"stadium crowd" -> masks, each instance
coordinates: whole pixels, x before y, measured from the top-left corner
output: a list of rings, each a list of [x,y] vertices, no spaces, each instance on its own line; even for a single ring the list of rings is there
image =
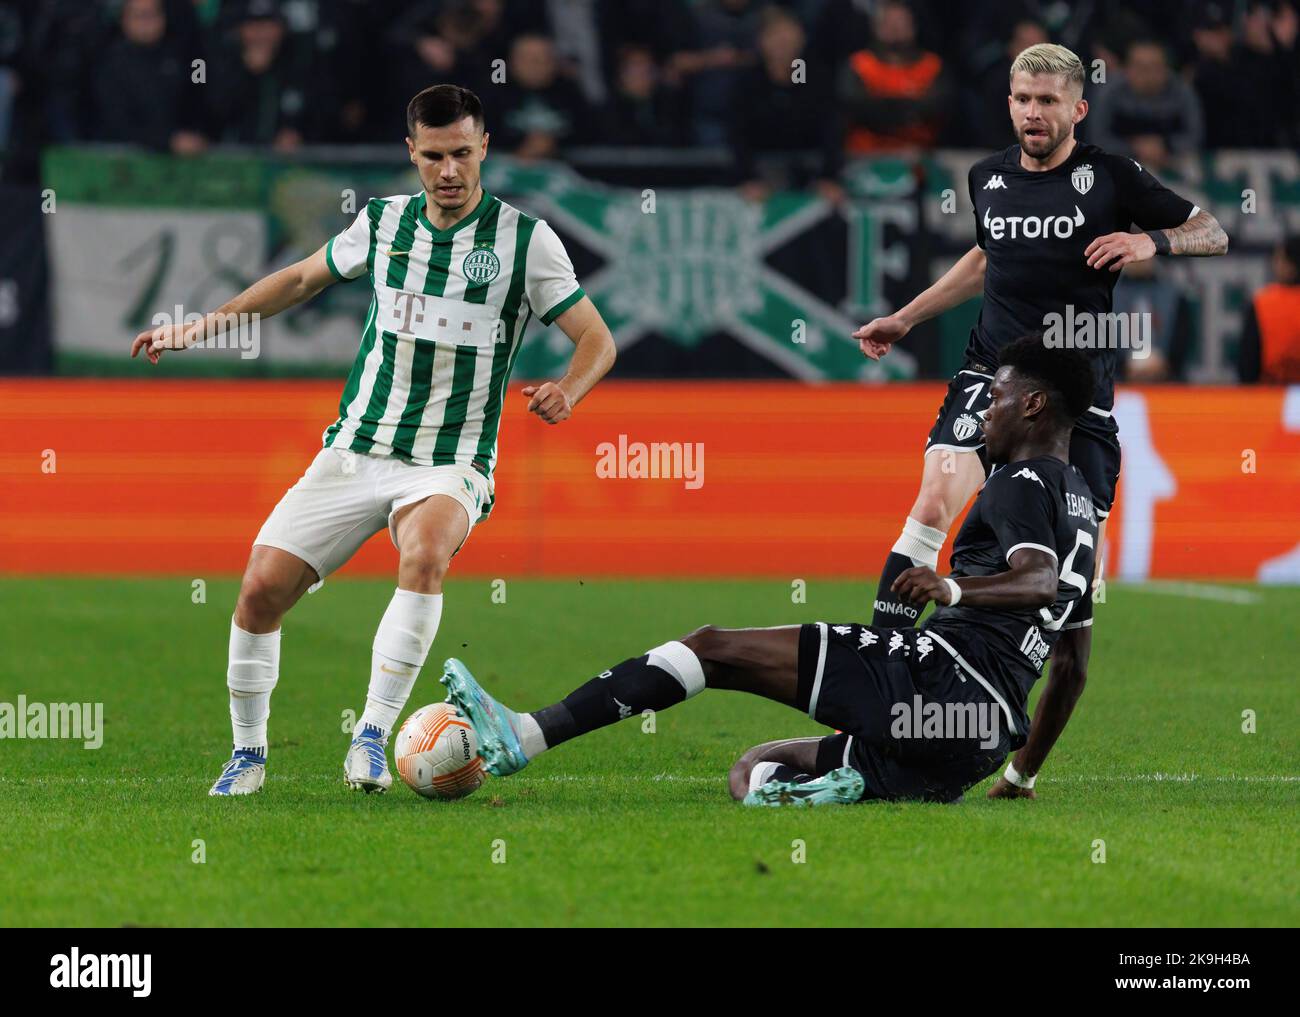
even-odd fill
[[[1089,60],[1101,60],[1111,87],[1100,92],[1082,134],[1157,167],[1173,154],[1206,148],[1286,146],[1300,144],[1300,63],[1296,51],[1300,16],[1291,1],[1098,0],[1071,5],[1043,0],[963,4],[937,0],[469,0],[0,0],[0,146],[98,140],[190,153],[214,143],[265,145],[288,151],[304,143],[385,142],[401,132],[405,100],[430,82],[450,79],[476,89],[484,99],[497,146],[527,157],[563,156],[569,146],[729,146],[744,171],[754,152],[795,150],[813,154],[813,179],[833,180],[844,156],[929,146],[992,148],[1006,143],[1006,68],[1012,55],[1036,41],[1060,41]],[[806,61],[800,81],[791,81],[795,60]]]
[[[495,148],[523,158],[566,158],[577,149],[709,149],[724,152],[735,184],[755,198],[775,187],[813,187],[834,200],[841,195],[841,170],[848,159],[893,151],[946,147],[994,150],[1011,142],[1005,103],[1008,63],[1025,46],[1051,40],[1079,52],[1098,87],[1079,136],[1159,171],[1179,155],[1217,148],[1300,148],[1300,0],[1094,0],[1070,4],[1047,0],[963,3],[944,0],[41,0],[0,0],[0,173],[5,183],[36,184],[44,146],[97,141],[188,155],[219,145],[248,145],[289,153],[304,145],[389,143],[403,135],[408,97],[432,82],[450,80],[477,90],[484,102]],[[1117,310],[1155,310],[1161,327],[1152,364],[1132,364],[1130,373],[1150,381],[1181,377],[1189,330],[1186,293],[1148,265],[1134,267],[1117,294]],[[1278,246],[1272,266],[1284,310],[1252,308],[1240,353],[1242,380],[1300,376],[1300,363],[1281,368],[1259,352],[1258,333],[1300,332],[1300,283],[1295,239]]]

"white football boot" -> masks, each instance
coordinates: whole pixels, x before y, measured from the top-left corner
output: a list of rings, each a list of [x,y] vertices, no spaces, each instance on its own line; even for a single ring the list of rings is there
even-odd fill
[[[209,796],[232,796],[252,794],[261,790],[265,777],[265,757],[246,751],[235,752],[224,765],[220,776],[209,791]]]
[[[344,779],[349,789],[383,793],[391,787],[392,779],[387,762],[385,745],[386,741],[375,728],[367,724],[351,743],[344,764]]]

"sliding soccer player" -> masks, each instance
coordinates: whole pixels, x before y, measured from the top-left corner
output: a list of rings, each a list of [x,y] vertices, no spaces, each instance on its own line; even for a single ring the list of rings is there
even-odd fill
[[[552,228],[482,190],[479,171],[488,146],[481,103],[471,91],[440,84],[416,94],[407,108],[408,151],[422,184],[421,192],[371,200],[351,225],[308,258],[261,280],[195,325],[163,326],[137,336],[131,349],[156,363],[163,351],[184,349],[221,333],[227,316],[252,313],[266,318],[312,297],[330,284],[365,277],[373,292],[356,359],[343,391],[337,420],[324,431],[322,451],[274,509],[254,541],[231,624],[227,681],[235,747],[209,794],[240,795],[261,790],[266,772],[269,702],[279,674],[281,619],[303,595],[348,561],[368,538],[386,528],[399,552],[397,587],[374,636],[367,702],[344,760],[344,780],[351,789],[383,792],[392,785],[384,747],[438,632],[443,606],[442,584],[451,559],[493,507],[498,428],[508,379],[530,318],[556,324],[576,345],[568,370],[561,380],[523,388],[529,410],[551,425],[559,423],[609,370],[616,356],[612,335],[575,278],[569,257]]]
[[[516,714],[492,698],[457,659],[447,660],[443,680],[450,701],[470,720],[489,771],[501,777],[519,771],[540,753],[626,717],[669,708],[709,688],[748,692],[788,705],[841,732],[833,736],[772,743],[747,753],[731,776],[731,794],[752,804],[825,804],[877,799],[952,801],[998,768],[1011,750],[1023,745],[1031,730],[1026,710],[1030,690],[1066,624],[1088,603],[1098,531],[1093,495],[1077,468],[1068,464],[1072,427],[1093,398],[1094,384],[1083,353],[1047,349],[1040,336],[1028,336],[1006,347],[993,382],[982,430],[991,455],[1005,465],[991,473],[955,541],[951,574],[942,578],[929,566],[910,567],[894,580],[893,593],[902,601],[921,608],[932,599],[940,606],[920,629],[845,623],[730,630],[707,627],[613,666],[548,708]],[[917,724],[899,725],[900,709],[938,717],[983,715],[990,724],[917,730]]]
[[[992,371],[1002,345],[1021,335],[1050,328],[1054,320],[1097,324],[1111,311],[1113,289],[1123,265],[1161,255],[1209,256],[1226,253],[1228,240],[1214,217],[1168,189],[1134,161],[1075,140],[1074,129],[1087,115],[1083,66],[1076,54],[1061,46],[1040,43],[1021,52],[1011,66],[1009,108],[1017,144],[974,165],[967,182],[976,220],[976,244],[936,283],[894,314],[874,320],[854,333],[865,355],[877,360],[916,325],[983,293],[983,304],[960,371],[954,376],[927,440],[920,490],[880,576],[873,620],[876,625],[911,625],[919,611],[891,590],[895,577],[918,565],[934,566],[952,523],[995,462],[980,437],[977,421],[988,404]],[[1091,604],[1078,607],[1058,645],[1047,686],[1037,708],[1035,734],[991,793],[1001,795],[1031,794],[1034,778],[1063,728],[1085,684],[1091,644]],[[1112,415],[1114,378],[1124,351],[1110,348],[1090,350],[1097,383],[1090,405],[1075,429],[1068,460],[1079,468],[1093,492],[1103,532],[1120,472],[1120,444]],[[1128,233],[1131,223],[1147,232]]]

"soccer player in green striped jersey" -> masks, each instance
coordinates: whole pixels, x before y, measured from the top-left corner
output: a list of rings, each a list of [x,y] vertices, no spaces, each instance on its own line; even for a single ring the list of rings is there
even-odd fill
[[[557,325],[576,345],[564,377],[522,389],[529,410],[549,424],[559,424],[612,366],[616,350],[608,328],[579,285],[563,245],[550,226],[483,191],[479,171],[488,146],[481,104],[472,91],[440,84],[415,95],[407,109],[408,151],[423,184],[419,193],[370,200],[354,222],[309,258],[264,278],[197,323],[160,326],[137,336],[131,349],[156,363],[165,350],[181,350],[218,335],[242,315],[270,316],[308,299],[334,283],[366,277],[373,292],[357,355],[343,391],[336,420],[324,430],[322,451],[272,512],[254,542],[232,621],[227,674],[235,750],[209,793],[232,796],[258,791],[265,778],[270,695],[278,679],[281,619],[299,598],[347,561],[368,538],[386,527],[399,551],[397,588],[375,634],[367,701],[344,762],[344,782],[355,790],[384,791],[392,785],[384,747],[435,639],[442,611],[442,583],[452,557],[493,506],[497,437],[507,382],[530,319]]]

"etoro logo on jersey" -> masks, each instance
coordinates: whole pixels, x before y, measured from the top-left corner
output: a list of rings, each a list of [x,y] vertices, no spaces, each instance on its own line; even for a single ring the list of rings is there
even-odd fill
[[[982,225],[991,239],[1000,240],[1006,235],[1009,239],[1069,238],[1077,228],[1085,223],[1085,216],[1076,204],[1073,218],[1067,215],[1055,216],[993,216],[990,209],[986,209]]]
[[[477,285],[484,285],[494,280],[500,274],[500,262],[494,251],[485,247],[476,249],[467,254],[462,265],[462,271],[468,281]]]

